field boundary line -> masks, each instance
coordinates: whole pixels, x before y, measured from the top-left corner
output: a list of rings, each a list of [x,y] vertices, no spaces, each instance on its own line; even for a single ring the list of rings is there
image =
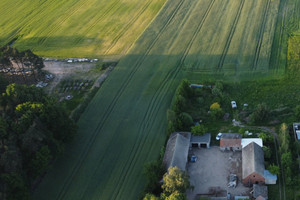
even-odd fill
[[[228,37],[224,48],[220,59],[219,62],[217,69],[217,71],[220,71],[222,68],[224,64],[225,59],[227,55],[231,42],[232,39],[234,34],[240,17],[245,1],[246,0],[242,0],[239,2],[241,2],[236,16],[234,20],[234,21],[233,25],[231,29]]]
[[[263,22],[262,23],[260,29],[259,35],[258,42],[256,46],[255,54],[253,63],[252,70],[256,70],[257,68],[257,66],[260,54],[262,44],[264,36],[265,29],[266,25],[267,17],[269,12],[270,4],[271,0],[268,0],[266,4],[266,6],[264,10]]]
[[[124,91],[124,90],[127,86],[135,73],[138,69],[145,58],[147,54],[149,54],[150,51],[161,35],[161,34],[166,28],[172,20],[178,11],[182,4],[183,4],[184,0],[181,0],[178,4],[171,16],[163,26],[153,42],[151,43],[143,57],[136,62],[136,64],[130,73],[128,77],[124,82],[118,91],[116,96],[115,96],[110,104],[106,110],[101,120],[102,123],[99,123],[99,124],[96,128],[86,146],[86,147],[79,156],[79,159],[77,163],[72,170],[71,174],[67,177],[67,179],[64,183],[62,188],[57,198],[55,199],[63,199],[64,196],[66,192],[66,188],[70,185],[71,181],[78,170],[79,170],[83,163],[91,147],[94,142],[95,137],[99,134],[97,134],[103,127],[103,126],[107,120],[108,117],[112,111],[116,103]],[[104,156],[100,159],[100,163],[104,160]]]

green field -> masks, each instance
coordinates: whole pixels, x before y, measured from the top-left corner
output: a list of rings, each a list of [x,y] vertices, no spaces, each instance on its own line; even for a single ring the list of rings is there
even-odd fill
[[[4,45],[16,38],[18,38],[14,46],[20,49],[30,49],[40,56],[49,57],[96,57],[121,55],[125,53],[144,30],[163,5],[166,0],[146,0],[142,1],[138,0],[50,0],[52,1],[38,0],[22,1],[16,0],[2,0],[0,3],[0,45]]]
[[[278,27],[277,18],[280,0],[251,1],[243,0],[168,0],[156,18],[137,41],[128,53],[124,56],[91,102],[79,121],[79,131],[73,142],[66,149],[66,153],[57,160],[53,168],[45,177],[35,192],[35,199],[125,199],[137,199],[144,186],[144,178],[141,174],[143,163],[157,158],[161,148],[165,141],[166,123],[166,110],[170,105],[176,88],[181,79],[185,77],[199,81],[199,77],[204,76],[208,79],[221,77],[225,79],[238,80],[244,77],[251,79],[261,76],[282,76],[286,66],[273,68],[269,65],[275,29]]]

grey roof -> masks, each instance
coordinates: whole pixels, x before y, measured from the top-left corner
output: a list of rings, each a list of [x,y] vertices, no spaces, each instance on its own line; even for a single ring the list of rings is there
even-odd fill
[[[245,178],[251,174],[255,172],[259,174],[263,177],[264,177],[264,169],[265,171],[264,162],[264,154],[263,150],[260,146],[253,142],[244,147],[242,151],[242,164],[243,174],[243,178]]]
[[[253,184],[253,197],[256,198],[260,196],[265,197],[263,198],[268,198],[268,190],[267,186],[263,185]]]
[[[237,133],[222,133],[221,139],[240,139],[243,137],[239,134]]]
[[[211,139],[211,134],[209,133],[207,133],[202,136],[196,136],[192,135],[191,138],[191,143],[203,143],[201,144],[206,143],[210,143]]]
[[[163,161],[163,162],[168,170],[169,167],[173,167],[177,166],[180,169],[184,171],[185,171],[186,167],[187,160],[190,142],[191,137],[191,133],[185,132],[181,132],[179,133],[172,133],[167,143],[166,149]]]

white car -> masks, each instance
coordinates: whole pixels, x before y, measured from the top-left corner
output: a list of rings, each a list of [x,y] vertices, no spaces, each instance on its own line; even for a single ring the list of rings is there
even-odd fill
[[[220,140],[220,139],[222,135],[222,133],[218,133],[217,137],[216,135],[216,140]]]
[[[231,104],[233,109],[237,108],[236,102],[235,101],[231,101]]]

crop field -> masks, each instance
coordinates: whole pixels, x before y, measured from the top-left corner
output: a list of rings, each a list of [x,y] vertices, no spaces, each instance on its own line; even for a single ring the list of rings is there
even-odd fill
[[[260,73],[272,74],[278,72],[269,66],[271,51],[279,5],[279,0],[254,1],[240,0],[169,0],[162,8],[157,17],[145,31],[126,55],[120,61],[93,99],[79,120],[79,132],[62,157],[57,160],[55,165],[45,177],[34,194],[35,199],[113,199],[137,199],[144,186],[145,179],[142,175],[143,164],[148,161],[156,159],[165,141],[166,123],[166,110],[170,106],[176,88],[181,79],[190,73],[234,75],[245,74],[251,78],[251,74]]]
[[[48,1],[32,0],[28,1],[10,0],[0,0],[0,45],[3,45],[17,38],[14,46],[21,49],[27,49],[29,48],[39,55],[46,57],[95,57],[121,55],[125,53],[148,25],[163,5],[166,0],[146,0],[142,1],[138,0],[54,0]]]

